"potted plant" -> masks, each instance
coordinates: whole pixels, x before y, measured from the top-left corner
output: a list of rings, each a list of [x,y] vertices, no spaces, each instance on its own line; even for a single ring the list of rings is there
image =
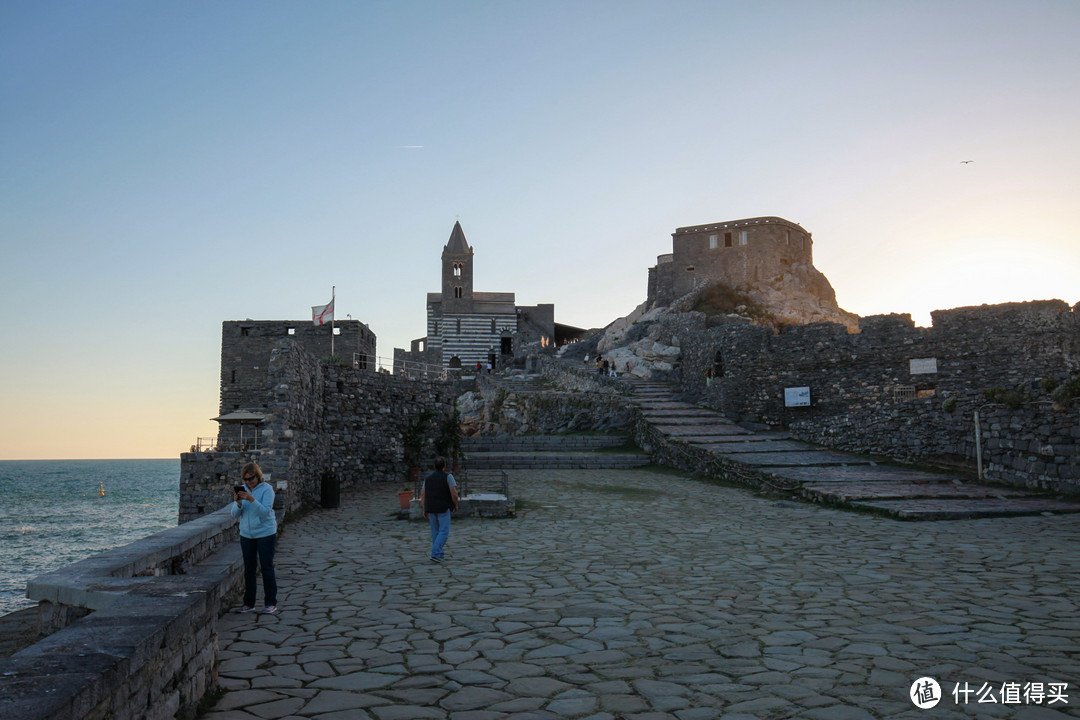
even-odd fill
[[[415,490],[409,486],[405,486],[402,490],[398,492],[399,505],[402,510],[408,510],[411,502],[415,495]]]

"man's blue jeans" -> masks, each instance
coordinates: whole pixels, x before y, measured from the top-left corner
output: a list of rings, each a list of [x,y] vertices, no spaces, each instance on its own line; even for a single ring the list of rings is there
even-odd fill
[[[262,571],[264,591],[264,605],[273,606],[277,604],[277,587],[275,570],[273,563],[275,551],[276,539],[276,534],[259,538],[240,538],[244,567],[245,588],[243,605],[254,608],[256,597],[256,558]]]
[[[440,558],[444,557],[444,547],[448,539],[450,533],[451,511],[448,510],[443,513],[429,513],[428,516],[431,532],[432,543],[431,558]]]

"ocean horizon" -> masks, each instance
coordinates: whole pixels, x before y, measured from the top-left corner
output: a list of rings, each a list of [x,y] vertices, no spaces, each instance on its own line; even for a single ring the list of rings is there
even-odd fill
[[[26,582],[36,576],[177,525],[179,494],[180,459],[126,459],[0,460],[0,492],[5,501],[0,506],[0,615],[35,605],[25,596]]]

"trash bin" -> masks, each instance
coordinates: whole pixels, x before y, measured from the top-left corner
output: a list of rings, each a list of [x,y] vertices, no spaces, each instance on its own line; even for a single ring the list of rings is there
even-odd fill
[[[336,508],[340,506],[340,481],[338,477],[335,473],[327,471],[322,474],[321,481],[321,506],[324,508]]]

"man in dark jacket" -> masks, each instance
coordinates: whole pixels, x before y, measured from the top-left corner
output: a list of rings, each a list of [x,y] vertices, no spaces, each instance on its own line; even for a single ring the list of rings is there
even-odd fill
[[[443,457],[437,457],[434,462],[434,470],[425,480],[420,498],[425,518],[429,520],[432,542],[432,546],[430,559],[434,562],[442,562],[444,557],[444,547],[450,533],[451,510],[458,510],[458,492],[453,475],[445,472],[446,463]]]

